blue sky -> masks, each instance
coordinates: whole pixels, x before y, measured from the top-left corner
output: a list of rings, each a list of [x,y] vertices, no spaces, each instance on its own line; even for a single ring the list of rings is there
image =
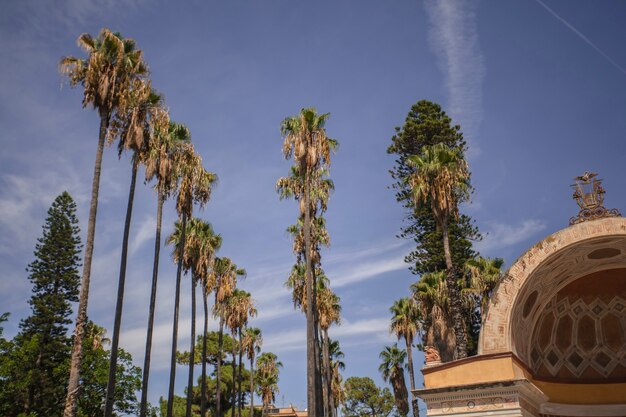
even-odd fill
[[[32,259],[32,251],[51,201],[65,189],[77,200],[84,235],[86,226],[98,121],[95,111],[81,108],[82,91],[70,89],[56,70],[62,55],[83,55],[74,42],[79,34],[108,27],[136,40],[152,70],[153,86],[164,93],[173,119],[187,124],[208,169],[218,173],[219,183],[206,210],[196,213],[211,222],[224,239],[221,255],[229,257],[249,272],[241,287],[252,292],[260,312],[252,324],[263,329],[266,350],[276,352],[284,365],[277,402],[305,407],[305,322],[301,314],[292,310],[289,292],[282,286],[294,259],[285,229],[298,215],[294,202],[280,202],[274,190],[275,179],[288,173],[289,164],[281,155],[280,120],[307,105],[331,113],[327,133],[341,142],[330,171],[336,185],[327,216],[332,245],[323,255],[324,267],[343,303],[343,324],[330,332],[339,339],[346,355],[345,377],[369,375],[380,383],[378,353],[393,340],[388,333],[389,307],[416,279],[402,262],[412,243],[395,238],[404,216],[389,187],[393,158],[385,153],[395,126],[401,125],[411,105],[422,98],[439,102],[463,128],[470,147],[469,156],[476,193],[463,211],[471,215],[486,238],[476,245],[483,255],[503,257],[509,264],[535,241],[563,227],[577,210],[568,187],[574,176],[591,169],[605,177],[606,205],[626,210],[624,159],[626,151],[626,49],[626,3],[618,1],[392,1],[295,2],[291,1],[222,2],[108,1],[93,3],[75,0],[62,2],[4,1],[0,18],[0,143],[0,311],[12,312],[6,334],[15,334],[19,320],[27,315],[30,287],[24,268]],[[127,156],[119,160],[114,149],[108,149],[104,158],[89,309],[91,319],[111,330],[130,165]],[[150,187],[140,187],[136,195],[121,343],[142,364],[151,269],[156,200]],[[162,256],[150,398],[153,403],[166,394],[175,272],[167,247]],[[189,345],[189,280],[184,278],[179,346]],[[171,203],[166,206],[164,229],[169,232],[176,216]],[[177,392],[182,394],[186,379],[182,366],[177,373]]]

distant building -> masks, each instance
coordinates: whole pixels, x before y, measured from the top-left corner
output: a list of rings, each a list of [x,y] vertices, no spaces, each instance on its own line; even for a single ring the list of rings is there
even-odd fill
[[[512,265],[495,291],[480,335],[478,355],[446,363],[436,362],[436,352],[430,352],[429,360],[423,370],[425,388],[416,390],[416,394],[427,403],[427,416],[535,416],[539,417],[608,416],[626,416],[626,220],[615,210],[606,210],[602,205],[603,190],[592,173],[578,178],[593,187],[584,192],[577,190],[574,196],[581,207],[580,215],[571,219],[570,226],[547,237],[533,246]]]
[[[302,411],[297,410],[292,404],[288,407],[279,408],[273,406],[263,411],[263,416],[270,417],[308,417],[308,413],[306,410]]]

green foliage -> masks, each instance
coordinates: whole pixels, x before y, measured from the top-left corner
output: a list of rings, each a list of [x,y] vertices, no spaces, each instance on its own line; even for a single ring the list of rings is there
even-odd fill
[[[264,352],[257,358],[257,369],[255,374],[256,392],[261,397],[264,407],[267,407],[275,401],[275,397],[279,390],[278,384],[280,368],[283,366],[274,353],[270,352]]]
[[[185,417],[186,413],[186,397],[176,396],[174,396],[173,413],[173,417]],[[165,416],[167,411],[167,399],[160,397],[158,410],[159,410],[161,416]],[[192,405],[192,416],[200,416],[200,404],[195,402]],[[224,410],[224,416],[230,416],[231,412],[229,403],[226,403]],[[241,411],[241,417],[249,417],[249,409],[245,406]],[[215,416],[215,408],[214,401],[209,409],[209,416]],[[254,417],[262,417],[262,410],[255,408],[254,413]],[[153,417],[157,417],[157,413],[152,415],[148,412],[148,416]]]
[[[67,335],[67,325],[71,323],[70,316],[72,312],[70,303],[78,301],[80,254],[81,247],[78,223],[76,216],[76,205],[68,192],[64,192],[53,201],[43,227],[43,233],[37,242],[34,253],[35,259],[28,267],[29,279],[32,284],[32,295],[29,301],[32,314],[20,323],[20,333],[16,336],[7,352],[2,372],[7,381],[0,393],[0,400],[5,399],[0,407],[1,415],[16,415],[20,413],[33,413],[37,415],[58,416],[62,414],[62,402],[65,395],[65,385],[58,382],[67,379],[70,349],[70,339]]]
[[[56,198],[49,210],[43,229],[43,236],[38,239],[35,250],[35,260],[28,266],[29,278],[33,286],[30,301],[31,315],[20,323],[20,331],[12,341],[4,340],[0,328],[0,415],[9,417],[16,416],[48,416],[53,417],[62,415],[69,371],[71,338],[66,334],[72,312],[71,303],[78,301],[80,242],[76,206],[70,195],[65,191]],[[101,414],[107,378],[110,354],[102,348],[104,329],[90,322],[86,327],[78,406],[78,416],[85,417]],[[119,414],[133,413],[136,409],[135,391],[140,388],[140,369],[132,365],[132,357],[121,349],[118,365],[118,384],[115,407]],[[0,323],[7,320],[8,314],[3,314],[0,318]]]
[[[218,341],[219,333],[216,331],[207,332],[207,364],[215,366],[217,364],[218,350]],[[230,355],[236,342],[229,334],[225,333],[223,335],[222,363],[224,363]],[[194,351],[194,363],[199,366],[202,362],[202,353],[203,335],[198,335]],[[189,361],[189,352],[186,351],[176,353],[176,360],[178,364],[188,365]]]
[[[404,377],[404,364],[408,353],[403,349],[399,348],[395,342],[392,346],[386,346],[379,356],[382,362],[379,367],[379,371],[386,382],[390,382],[392,386],[395,399],[395,404],[397,412],[402,416],[406,416],[409,412],[408,393]]]
[[[81,248],[78,223],[76,216],[76,205],[71,197],[66,191],[57,197],[48,211],[48,216],[43,227],[43,235],[36,244],[35,255],[36,259],[28,266],[29,279],[33,285],[33,294],[29,302],[32,309],[32,315],[20,323],[23,334],[28,335],[37,333],[44,334],[52,338],[64,338],[67,331],[66,325],[71,323],[69,317],[72,313],[70,302],[78,302],[80,257]]]
[[[223,353],[221,371],[221,402],[223,409],[231,407],[233,391],[237,387],[233,382],[232,351],[233,345],[237,343],[229,334],[223,334]],[[218,355],[218,332],[209,332],[207,335],[207,364],[215,367]],[[216,372],[214,367],[212,371],[207,377],[207,407],[213,413],[216,406]],[[197,380],[197,385],[194,384],[192,398],[192,407],[199,414],[201,398],[201,375]],[[184,417],[186,409],[186,397],[175,397],[174,402],[174,417],[180,415]],[[250,373],[243,362],[242,367],[242,390],[244,394],[244,398],[249,395],[250,391],[249,383]],[[197,339],[194,354],[196,366],[201,364],[202,348],[203,337],[200,335]],[[177,352],[177,363],[182,364],[189,364],[189,352],[184,352]],[[167,400],[162,398],[160,402],[160,406],[162,410],[166,410],[167,406]],[[180,414],[177,414],[177,410],[180,405]]]
[[[110,356],[110,351],[105,350],[101,342],[101,333],[104,329],[98,327],[91,321],[86,326],[86,335],[83,345],[84,356],[81,366],[80,392],[78,402],[78,417],[88,417],[103,414]],[[138,406],[136,393],[141,387],[141,369],[133,364],[131,355],[122,349],[119,349],[117,366],[115,400],[114,405],[115,415],[132,414],[138,414]]]
[[[5,327],[0,326],[0,355],[3,351],[4,346],[7,341],[3,338],[4,328]],[[0,325],[5,322],[9,320],[8,319],[10,315],[8,312],[6,312],[0,315]]]
[[[175,417],[185,417],[186,413],[186,397],[180,397],[175,395],[173,403],[172,416]],[[160,416],[167,416],[167,400],[162,397],[161,396],[159,400]],[[192,414],[199,414],[199,407],[192,405]]]
[[[396,199],[404,207],[406,215],[405,222],[398,237],[413,239],[417,247],[405,259],[413,273],[420,275],[446,270],[446,266],[442,233],[438,228],[428,200],[418,206],[414,203],[408,178],[416,171],[410,160],[413,155],[420,155],[424,147],[439,144],[444,144],[463,157],[467,145],[459,126],[454,124],[438,104],[426,100],[422,100],[413,105],[405,120],[404,126],[396,128],[396,133],[392,138],[392,144],[388,147],[387,152],[396,156],[395,164],[390,173],[394,181],[392,187],[396,192]],[[461,214],[457,217],[451,216],[447,220],[452,263],[457,270],[461,270],[468,260],[476,258],[477,254],[472,248],[472,241],[481,239],[481,235],[469,216]],[[476,350],[480,325],[480,319],[475,310],[462,305],[462,313],[467,333],[468,354],[473,354]],[[432,320],[429,309],[423,319],[424,334],[428,333]],[[467,186],[471,193],[471,185],[468,178]]]
[[[406,223],[399,236],[403,238],[412,238],[416,244],[416,249],[405,258],[406,262],[411,264],[411,272],[418,274],[446,269],[441,232],[437,230],[436,223],[427,203],[420,207],[415,206],[411,197],[411,188],[406,180],[415,170],[407,161],[410,156],[420,154],[423,146],[443,143],[463,154],[467,146],[458,125],[453,126],[452,122],[439,105],[422,99],[412,107],[402,127],[398,127],[386,152],[396,155],[395,165],[390,173],[394,181],[392,186],[396,192],[396,198],[406,210]],[[450,245],[454,264],[459,266],[475,256],[471,242],[481,238],[478,230],[473,226],[471,218],[461,214],[458,219],[449,219]]]
[[[342,414],[346,417],[360,417],[364,416],[379,417],[386,417],[394,410],[394,398],[388,388],[379,388],[370,377],[349,377],[345,383],[345,400],[342,409]]]

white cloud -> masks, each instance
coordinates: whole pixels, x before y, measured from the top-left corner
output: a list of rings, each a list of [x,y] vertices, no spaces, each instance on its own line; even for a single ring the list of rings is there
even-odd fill
[[[264,338],[263,351],[271,351],[275,353],[282,352],[300,350],[306,350],[306,330],[304,326],[300,326],[300,328],[281,332],[264,334]]]
[[[134,230],[132,233],[133,237],[130,246],[130,254],[132,255],[148,241],[152,241],[154,246],[154,240],[156,224],[156,218],[150,215],[146,215],[148,216],[144,216],[143,220],[133,228]]]
[[[390,339],[389,332],[389,318],[374,318],[372,319],[365,319],[352,322],[344,320],[341,325],[330,329],[331,338],[339,339],[342,345],[350,345],[352,341],[358,341],[359,344],[378,343],[382,340],[386,340]],[[264,343],[263,350],[275,352],[282,352],[304,350],[306,349],[306,330],[304,326],[300,326],[299,328],[280,332],[274,332],[264,335]]]
[[[404,261],[405,252],[388,257],[370,262],[347,265],[337,269],[328,268],[332,276],[337,278],[331,280],[332,286],[336,288],[343,287],[367,280],[375,278],[385,273],[399,270],[406,269],[407,265]]]
[[[366,319],[353,322],[344,319],[340,326],[333,327],[331,331],[333,337],[344,338],[359,336],[366,334],[375,334],[386,336],[389,332],[389,317],[385,317],[381,318]]]
[[[40,228],[44,221],[46,211],[56,197],[64,191],[68,190],[78,204],[84,203],[86,196],[85,188],[75,171],[70,169],[49,172],[44,176],[38,175],[26,176],[7,174],[0,178],[0,228],[4,231],[0,236],[0,252],[11,253],[32,245],[35,239],[40,233]]]
[[[487,252],[495,248],[502,248],[511,246],[524,241],[535,235],[537,233],[545,229],[545,223],[536,219],[527,219],[520,224],[514,225],[499,223],[491,223],[488,228],[489,230],[484,235],[484,239],[474,245],[479,252]]]
[[[475,3],[461,0],[448,0],[444,1],[426,0],[425,6],[430,22],[429,38],[431,46],[437,57],[439,65],[444,75],[447,92],[449,96],[449,112],[452,116],[462,127],[469,144],[469,155],[474,157],[480,154],[480,148],[470,141],[477,137],[478,129],[483,117],[482,94],[482,82],[485,72],[482,55],[479,45],[476,23]]]

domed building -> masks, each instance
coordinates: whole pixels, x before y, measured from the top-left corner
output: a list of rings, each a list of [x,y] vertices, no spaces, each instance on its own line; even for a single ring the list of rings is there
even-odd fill
[[[593,173],[578,177],[574,196],[581,208],[580,214],[570,220],[570,226],[547,237],[530,248],[511,266],[494,292],[480,334],[478,355],[446,363],[439,363],[435,355],[427,353],[427,362],[423,369],[425,388],[415,391],[427,404],[427,416],[557,416],[562,417],[585,416],[626,416],[626,219],[619,216],[618,210],[607,210],[602,206],[603,189]]]

